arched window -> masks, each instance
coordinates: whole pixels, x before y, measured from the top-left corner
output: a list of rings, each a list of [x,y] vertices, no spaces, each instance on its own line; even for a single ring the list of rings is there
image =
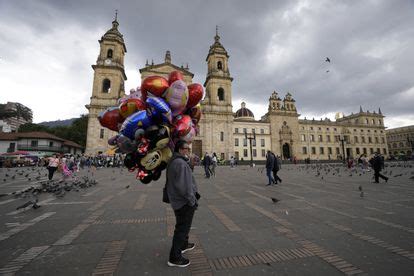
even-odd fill
[[[110,93],[111,85],[111,81],[108,79],[104,79],[103,84],[103,90],[102,88],[103,93]]]
[[[113,50],[112,49],[108,49],[107,54],[107,58],[112,58],[113,56]]]
[[[369,125],[369,120],[367,119],[365,119],[367,125],[368,123]]]
[[[217,68],[218,70],[222,70],[223,68],[222,67],[222,63],[223,62],[219,61],[217,63]]]
[[[218,96],[217,96],[219,101],[224,101],[224,90],[223,88],[219,88],[218,91]]]
[[[378,120],[378,124],[381,125],[381,120]]]

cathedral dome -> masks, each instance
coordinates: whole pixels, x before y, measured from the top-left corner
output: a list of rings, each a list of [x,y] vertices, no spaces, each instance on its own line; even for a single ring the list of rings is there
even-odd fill
[[[246,107],[246,103],[244,102],[241,103],[241,108],[235,112],[235,118],[241,119],[245,119],[254,120],[254,115],[252,111],[247,108]]]

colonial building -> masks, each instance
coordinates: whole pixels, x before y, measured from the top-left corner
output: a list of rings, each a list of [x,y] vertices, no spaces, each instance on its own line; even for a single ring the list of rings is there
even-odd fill
[[[31,109],[27,107],[22,104],[15,102],[8,102],[5,104],[1,104],[1,112],[0,117],[3,118],[0,122],[0,132],[17,132],[20,126],[27,123],[32,123],[33,114]]]
[[[229,159],[232,155],[241,160],[264,160],[268,149],[286,159],[294,157],[301,159],[309,158],[322,160],[339,159],[346,157],[357,157],[363,154],[367,156],[379,151],[384,155],[388,154],[384,123],[381,111],[375,112],[363,111],[361,107],[358,113],[339,117],[334,121],[327,119],[314,120],[300,119],[296,107],[296,103],[291,93],[287,93],[282,99],[277,92],[273,92],[269,99],[268,112],[259,120],[255,120],[254,115],[246,106],[244,102],[239,110],[233,114],[232,97],[232,84],[233,78],[230,73],[229,55],[221,42],[216,28],[216,34],[207,54],[206,60],[207,66],[207,75],[204,83],[205,91],[205,97],[201,104],[203,114],[199,124],[199,132],[192,144],[192,149],[194,153],[200,156],[207,152],[215,152],[222,159]],[[113,133],[101,127],[97,119],[97,113],[109,106],[113,106],[118,98],[124,94],[123,82],[126,78],[123,66],[123,56],[126,51],[122,35],[117,31],[118,24],[115,19],[112,28],[100,39],[101,49],[97,64],[93,66],[95,73],[91,103],[88,107],[90,112],[86,153],[105,152],[110,146],[106,145],[107,140]],[[184,76],[184,81],[188,84],[192,83],[193,76],[188,67],[172,65],[171,53],[167,50],[163,64],[146,63],[140,70],[142,80],[151,75],[159,75],[165,77],[174,70],[180,71]],[[118,62],[112,63],[114,55],[118,55]],[[111,49],[111,57],[108,56]]]
[[[408,157],[412,155],[414,150],[414,125],[409,126],[390,129],[386,130],[386,134],[388,143],[389,154],[397,157],[400,156],[408,156]]]

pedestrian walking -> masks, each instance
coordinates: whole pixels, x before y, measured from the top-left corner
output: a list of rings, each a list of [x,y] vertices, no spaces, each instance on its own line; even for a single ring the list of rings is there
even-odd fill
[[[374,154],[374,156],[370,161],[372,167],[374,171],[374,175],[375,183],[379,183],[379,178],[381,178],[385,180],[386,182],[388,181],[388,177],[385,176],[380,173],[383,167],[383,160],[378,152]]]
[[[205,172],[205,176],[206,178],[210,178],[211,173],[210,169],[211,163],[211,158],[207,152],[206,152],[204,156],[202,164],[203,164]]]
[[[272,171],[273,172],[274,184],[278,184],[278,180],[280,182],[282,182],[282,179],[277,175],[279,170],[281,169],[281,162],[280,158],[272,153],[274,157],[274,163]]]
[[[211,160],[212,165],[211,166],[211,173],[213,177],[217,177],[216,176],[215,170],[217,166],[218,160],[217,156],[215,152],[213,152]]]
[[[274,165],[275,160],[274,155],[270,150],[267,151],[266,162],[266,173],[268,178],[268,182],[267,186],[273,185],[271,184],[274,183],[274,179],[272,176],[272,172]]]
[[[60,164],[60,160],[58,156],[59,155],[56,155],[49,158],[49,162],[47,168],[49,172],[48,177],[49,180],[52,180],[55,172],[58,168]]]
[[[189,164],[189,144],[182,140],[181,140],[176,143],[173,156],[170,161],[167,167],[167,180],[166,187],[168,198],[175,215],[176,223],[172,242],[172,246],[170,251],[168,264],[169,266],[184,267],[189,265],[190,261],[182,256],[184,252],[194,249],[195,244],[189,242],[189,234],[191,227],[194,213],[198,206],[197,201],[200,197],[197,191],[197,186]]]

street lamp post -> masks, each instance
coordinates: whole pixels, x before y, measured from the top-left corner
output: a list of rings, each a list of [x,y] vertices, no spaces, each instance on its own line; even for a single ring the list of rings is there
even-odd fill
[[[245,138],[247,141],[247,139],[249,140],[250,152],[250,166],[253,167],[253,163],[252,146],[252,140],[256,140],[256,134],[255,132],[251,133],[248,134],[246,130],[244,133],[245,134]]]

